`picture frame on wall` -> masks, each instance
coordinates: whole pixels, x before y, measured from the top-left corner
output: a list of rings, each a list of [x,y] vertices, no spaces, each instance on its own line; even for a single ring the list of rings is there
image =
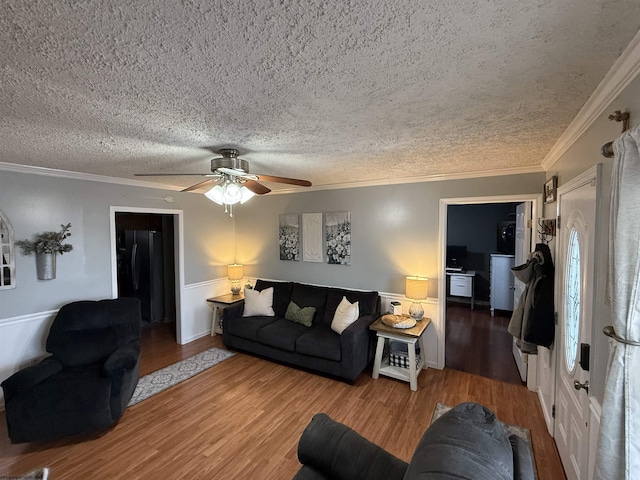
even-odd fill
[[[555,202],[557,197],[557,176],[552,176],[544,185],[544,204]]]
[[[325,213],[325,234],[327,263],[338,265],[351,265],[351,219],[350,212],[337,212],[333,213]]]
[[[291,261],[300,261],[300,233],[299,214],[283,214],[279,216],[279,244],[280,260]]]

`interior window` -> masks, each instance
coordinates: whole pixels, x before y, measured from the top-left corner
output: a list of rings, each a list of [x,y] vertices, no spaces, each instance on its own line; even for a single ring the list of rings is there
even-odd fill
[[[565,281],[564,329],[565,333],[564,341],[566,366],[568,371],[572,372],[576,365],[580,320],[581,294],[580,267],[580,243],[578,231],[574,228],[572,228],[569,235],[569,239],[567,249],[567,261]]]

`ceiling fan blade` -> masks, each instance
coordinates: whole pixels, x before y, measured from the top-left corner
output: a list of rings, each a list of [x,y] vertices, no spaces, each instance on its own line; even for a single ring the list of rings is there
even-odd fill
[[[260,174],[256,174],[257,179],[261,181],[289,184],[294,185],[308,187],[312,186],[312,183],[310,181],[291,178],[277,176],[273,176]]]
[[[201,187],[216,181],[216,179],[212,178],[205,180],[196,184],[181,190],[181,192],[187,192],[195,190]]]
[[[219,174],[209,173],[137,173],[133,176],[200,176],[217,177],[221,176]]]
[[[268,188],[253,180],[248,180],[244,181],[243,185],[256,194],[260,195],[269,193],[271,190]]]

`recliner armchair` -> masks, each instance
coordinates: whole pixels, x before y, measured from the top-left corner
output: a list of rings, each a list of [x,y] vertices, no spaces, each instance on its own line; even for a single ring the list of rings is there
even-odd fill
[[[21,370],[2,382],[5,400],[6,417],[9,435],[12,443],[47,440],[86,432],[106,429],[118,423],[139,381],[140,348],[139,341],[141,324],[140,305],[138,299],[122,298],[113,300],[85,301],[74,302],[61,307],[53,322],[46,343],[46,351],[52,354],[36,365]]]

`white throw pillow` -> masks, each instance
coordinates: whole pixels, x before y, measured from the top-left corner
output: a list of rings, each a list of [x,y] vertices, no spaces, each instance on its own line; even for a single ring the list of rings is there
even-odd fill
[[[243,317],[262,316],[275,316],[275,313],[272,307],[274,288],[270,287],[260,291],[253,289],[245,289],[245,295]]]
[[[331,325],[332,330],[339,334],[341,334],[345,329],[359,318],[359,301],[352,304],[343,296],[343,298],[336,309]]]

